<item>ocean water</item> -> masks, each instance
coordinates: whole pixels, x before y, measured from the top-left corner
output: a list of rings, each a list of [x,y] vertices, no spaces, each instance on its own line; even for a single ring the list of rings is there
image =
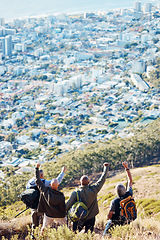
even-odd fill
[[[111,9],[120,8],[132,8],[134,5],[135,0],[0,0],[0,19],[1,17],[5,18],[6,22],[11,21],[14,19],[19,18],[36,16],[41,15],[51,14],[62,13],[79,13],[83,12],[90,11],[98,12],[99,10],[103,11],[107,11]],[[142,4],[148,1],[146,0],[141,0]]]

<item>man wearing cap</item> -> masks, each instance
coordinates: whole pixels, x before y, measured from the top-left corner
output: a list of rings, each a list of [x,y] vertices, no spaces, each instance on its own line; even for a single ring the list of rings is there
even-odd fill
[[[40,226],[38,225],[42,223],[43,212],[42,214],[42,212],[38,212],[37,209],[31,209],[31,215],[32,229],[37,228],[35,227]],[[26,186],[26,189],[28,189],[32,188],[38,190],[38,188],[36,182],[36,178],[34,177],[32,177],[28,182]],[[49,187],[51,183],[52,180],[45,180],[44,177],[43,171],[41,168],[39,171],[39,176],[40,180],[44,183],[45,187]],[[58,176],[57,179],[59,184],[60,184],[64,177],[65,173],[67,169],[65,166],[63,167],[62,168],[61,172]]]
[[[42,236],[45,228],[49,225],[51,225],[53,221],[54,221],[62,225],[66,224],[65,213],[66,213],[65,206],[65,198],[63,193],[59,191],[58,190],[59,183],[58,179],[52,179],[50,183],[50,186],[46,187],[45,185],[46,184],[42,182],[40,177],[39,170],[40,165],[41,164],[37,163],[36,170],[36,183],[38,188],[40,192],[40,197],[37,211],[39,212],[43,212],[44,214],[43,225],[41,231]]]

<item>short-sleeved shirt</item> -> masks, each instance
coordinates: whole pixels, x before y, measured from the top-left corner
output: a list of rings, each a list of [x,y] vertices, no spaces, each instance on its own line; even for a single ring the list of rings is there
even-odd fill
[[[111,203],[110,207],[110,211],[113,212],[112,219],[113,220],[119,220],[120,214],[120,201],[123,199],[127,198],[128,196],[132,196],[133,194],[132,186],[131,188],[130,186],[128,192],[127,190],[124,196],[120,198],[118,197],[114,199]]]

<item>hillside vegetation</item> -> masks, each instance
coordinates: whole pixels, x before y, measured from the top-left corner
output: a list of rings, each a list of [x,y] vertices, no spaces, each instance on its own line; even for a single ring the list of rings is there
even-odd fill
[[[122,161],[128,161],[133,175],[133,185],[134,195],[137,203],[138,211],[138,218],[133,224],[115,229],[112,234],[112,239],[158,239],[160,235],[160,228],[159,224],[160,218],[160,192],[159,188],[160,176],[160,167],[159,163],[160,155],[160,118],[142,129],[138,128],[133,130],[134,136],[129,138],[122,139],[118,137],[106,142],[100,142],[87,146],[83,149],[69,152],[53,161],[47,162],[42,165],[46,178],[49,179],[57,176],[60,171],[62,166],[66,165],[68,168],[66,175],[61,185],[62,190],[65,195],[67,200],[74,188],[78,185],[79,177],[83,174],[89,174],[91,182],[95,182],[102,170],[102,166],[105,161],[110,162],[110,172],[105,184],[98,197],[99,201],[100,213],[97,218],[95,234],[84,236],[83,232],[76,235],[68,229],[59,229],[58,232],[54,229],[48,230],[48,239],[101,239],[110,202],[115,197],[114,188],[119,181],[125,184],[126,180],[124,171],[121,164]],[[25,205],[19,200],[18,195],[23,191],[28,180],[33,174],[29,173],[24,173],[21,175],[15,173],[18,168],[12,168],[6,167],[1,169],[5,174],[5,181],[0,180],[0,217],[1,225],[0,227],[1,235],[9,238],[13,235],[12,239],[30,239],[30,210],[28,210],[17,218],[13,218],[16,214],[24,209]]]
[[[138,128],[137,129],[133,129],[134,135],[133,137],[127,138],[122,139],[117,136],[117,137],[106,142],[100,142],[87,146],[83,149],[78,150],[69,152],[59,157],[54,161],[47,162],[42,165],[46,179],[51,179],[56,176],[61,170],[62,166],[66,165],[68,169],[65,178],[60,186],[73,186],[82,174],[87,174],[91,175],[100,172],[102,168],[102,164],[106,161],[110,163],[110,169],[115,171],[121,168],[121,161],[128,161],[131,167],[136,167],[154,164],[157,163],[160,157],[160,118],[159,118],[146,127],[142,129]],[[25,189],[26,183],[32,175],[29,173],[24,173],[21,175],[16,174],[16,170],[19,168],[12,168],[6,167],[1,169],[6,173],[6,177],[5,181],[0,180],[0,206],[5,206],[12,203],[16,202],[18,199],[18,195]]]
[[[137,205],[138,211],[138,218],[130,225],[121,227],[117,227],[113,230],[111,240],[130,240],[134,239],[138,240],[143,239],[160,239],[160,227],[159,223],[160,219],[160,191],[159,187],[160,179],[160,165],[157,164],[152,166],[136,168],[131,170],[133,178],[133,185],[134,197]],[[66,240],[75,239],[73,240],[84,239],[103,239],[102,235],[103,231],[106,221],[106,216],[109,209],[109,205],[111,201],[115,196],[115,188],[116,184],[120,182],[124,184],[126,183],[126,174],[124,170],[112,176],[114,172],[110,171],[108,177],[103,187],[98,196],[100,212],[97,216],[96,221],[95,231],[93,234],[89,234],[79,233],[75,235],[71,230],[67,228],[63,228],[59,227],[58,230],[51,228],[43,238],[39,237],[39,231],[37,228],[35,234],[38,239],[53,239]],[[1,219],[5,218],[7,220],[1,220],[0,229],[2,239],[7,239],[5,235],[12,236],[12,239],[31,239],[30,232],[30,210],[28,210],[17,218],[13,218],[16,213],[25,208],[24,204],[20,202],[16,202],[14,205],[8,206],[4,209],[1,208],[0,215]],[[74,188],[65,188],[61,191],[63,191],[67,199],[70,195]],[[103,238],[107,240],[107,237]]]

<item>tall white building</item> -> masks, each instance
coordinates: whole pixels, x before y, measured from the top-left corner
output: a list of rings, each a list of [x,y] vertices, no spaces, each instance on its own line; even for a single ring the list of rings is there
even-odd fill
[[[134,4],[134,9],[137,11],[141,11],[141,2],[140,1],[136,1]]]
[[[12,53],[12,37],[10,36],[6,36],[5,39],[5,54],[6,56],[10,56]]]
[[[12,53],[12,37],[11,36],[7,36],[5,37],[1,37],[0,40],[0,51],[1,51],[3,55],[8,56],[10,56]]]
[[[145,62],[142,60],[135,61],[137,60],[133,61],[132,68],[132,72],[135,73],[144,73],[145,71]]]
[[[0,49],[3,55],[5,55],[5,39],[6,38],[2,37],[0,39]]]
[[[151,12],[152,10],[152,3],[148,2],[147,2],[144,7],[144,12],[147,13]]]
[[[22,43],[22,52],[26,52],[27,48],[27,44],[26,43]]]
[[[6,23],[5,22],[4,18],[0,18],[0,26],[2,26]]]

